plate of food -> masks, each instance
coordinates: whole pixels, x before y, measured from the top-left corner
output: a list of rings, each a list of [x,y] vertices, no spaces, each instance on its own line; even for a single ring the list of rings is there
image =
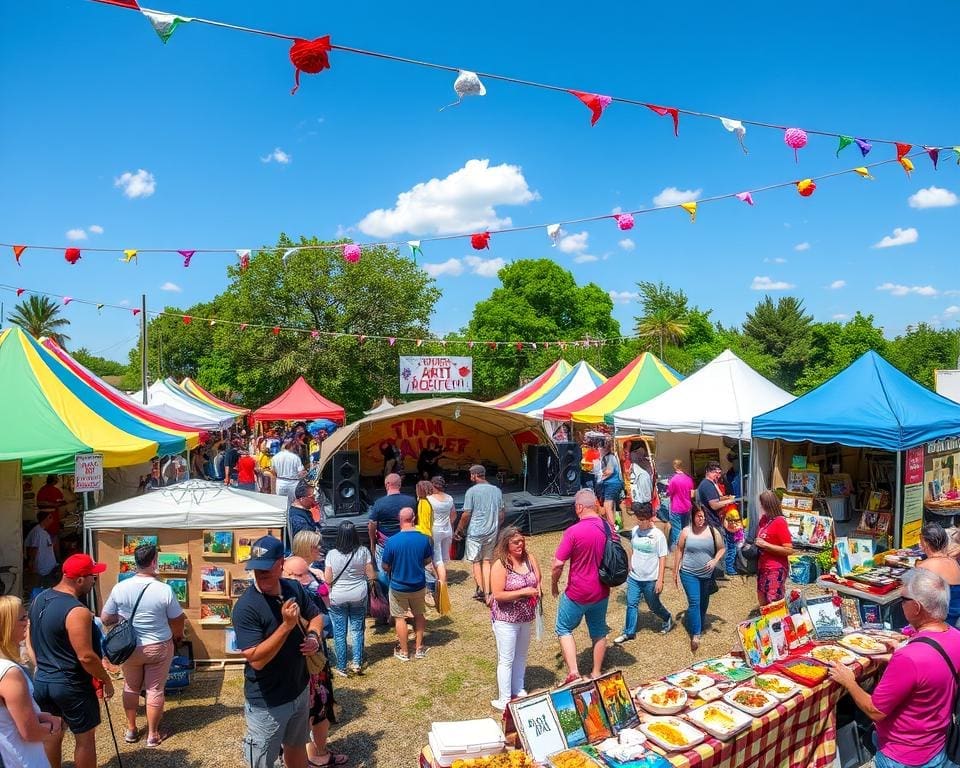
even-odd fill
[[[751,683],[755,687],[773,696],[779,700],[784,701],[792,697],[800,690],[798,685],[791,680],[782,676],[770,673],[757,675]]]
[[[642,708],[653,714],[663,715],[674,714],[679,712],[687,706],[688,696],[682,689],[664,682],[660,682],[638,689],[635,694],[635,698]]]
[[[875,638],[859,632],[854,632],[843,637],[838,641],[840,645],[866,655],[875,655],[884,654],[889,652],[887,645]]]
[[[741,731],[751,726],[754,720],[752,716],[723,702],[717,701],[689,711],[686,715],[688,719],[708,733],[721,740],[728,740]]]
[[[548,756],[549,764],[554,768],[599,768],[599,764],[588,756],[585,752],[577,748],[571,748]]]
[[[743,686],[730,691],[723,696],[724,701],[745,712],[756,717],[763,714],[777,706],[778,700],[773,696],[757,688]]]
[[[792,679],[796,680],[808,686],[814,686],[820,684],[827,676],[829,668],[826,664],[810,657],[787,659],[779,665],[781,670]]]
[[[683,721],[673,717],[657,717],[640,724],[639,729],[652,741],[667,751],[684,751],[691,748],[704,740],[705,735],[702,731]]]
[[[666,677],[667,682],[680,688],[692,695],[696,695],[702,690],[715,684],[715,680],[710,677],[695,672],[687,671],[675,673]]]
[[[826,663],[838,662],[845,665],[849,665],[862,660],[861,658],[849,650],[837,645],[830,644],[815,647],[805,655]]]

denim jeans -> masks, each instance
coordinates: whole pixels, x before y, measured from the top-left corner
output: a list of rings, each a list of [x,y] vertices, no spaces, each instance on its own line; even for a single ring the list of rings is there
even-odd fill
[[[492,624],[497,648],[498,660],[497,666],[498,700],[507,702],[524,690],[524,680],[527,658],[531,637],[532,622],[517,623],[493,620]]]
[[[737,543],[735,539],[735,535],[730,533],[725,529],[721,527],[725,549],[724,564],[726,575],[736,575],[736,570],[735,566],[737,550]]]
[[[645,600],[650,610],[664,622],[670,619],[670,613],[662,604],[660,598],[655,589],[656,581],[640,581],[629,576],[626,583],[627,587],[626,598],[627,602],[625,622],[623,633],[629,636],[635,636],[639,617],[639,606],[641,598]]]
[[[353,647],[352,659],[354,664],[358,665],[362,664],[364,645],[364,636],[366,609],[366,600],[344,603],[337,605],[331,605],[329,610],[333,625],[334,647],[336,658],[336,665],[338,669],[345,670],[347,663],[347,638],[348,626],[352,635]]]
[[[874,765],[878,768],[948,768],[954,764],[949,761],[946,756],[945,751],[942,750],[940,753],[930,760],[920,765],[905,764],[888,757],[878,750],[874,757]]]
[[[678,542],[682,529],[690,524],[690,512],[678,513],[674,513],[671,511],[669,516],[670,526],[670,530],[668,544],[669,549],[672,550]]]
[[[700,577],[681,570],[680,575],[681,584],[687,596],[688,602],[688,610],[686,616],[686,622],[687,628],[691,635],[701,635],[705,623],[709,602],[708,588],[712,579],[708,577]]]

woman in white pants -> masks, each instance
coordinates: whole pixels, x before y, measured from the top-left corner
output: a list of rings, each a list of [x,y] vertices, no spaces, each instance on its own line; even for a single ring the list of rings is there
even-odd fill
[[[525,538],[518,528],[510,526],[500,531],[491,572],[491,588],[492,592],[491,615],[498,654],[497,676],[498,698],[490,702],[492,707],[502,711],[512,698],[525,695],[524,678],[532,628],[541,595],[541,572],[535,557],[527,551]]]
[[[446,564],[450,559],[449,551],[453,538],[453,522],[456,512],[453,498],[445,492],[445,481],[442,476],[432,477],[433,492],[427,497],[433,509],[432,534],[434,549],[434,562],[438,578],[442,583],[447,583]]]

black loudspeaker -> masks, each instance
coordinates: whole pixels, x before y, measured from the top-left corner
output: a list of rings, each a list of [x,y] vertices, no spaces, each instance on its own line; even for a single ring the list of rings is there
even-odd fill
[[[556,455],[551,446],[542,444],[531,444],[526,447],[527,467],[527,475],[526,490],[533,495],[543,495],[552,484],[555,492],[558,467]]]
[[[558,483],[560,495],[574,495],[581,487],[581,470],[582,450],[580,444],[572,442],[556,442],[556,447],[559,459],[559,474]]]
[[[331,456],[332,466],[332,482],[331,486],[333,507],[335,515],[352,515],[361,513],[359,486],[360,477],[359,464],[359,453],[355,451],[339,451]]]

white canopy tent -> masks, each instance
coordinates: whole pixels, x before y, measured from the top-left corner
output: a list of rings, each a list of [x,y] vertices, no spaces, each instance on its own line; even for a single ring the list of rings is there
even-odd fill
[[[166,412],[177,411],[176,421],[209,430],[219,430],[228,429],[236,420],[238,416],[201,403],[178,389],[161,380],[154,383],[147,389],[148,399],[147,407],[162,416],[166,417]],[[143,403],[142,389],[129,397],[137,403]]]
[[[368,416],[380,413],[391,409],[396,406],[388,400],[386,396],[383,396],[380,402],[375,406],[369,410],[365,410],[364,414]]]

